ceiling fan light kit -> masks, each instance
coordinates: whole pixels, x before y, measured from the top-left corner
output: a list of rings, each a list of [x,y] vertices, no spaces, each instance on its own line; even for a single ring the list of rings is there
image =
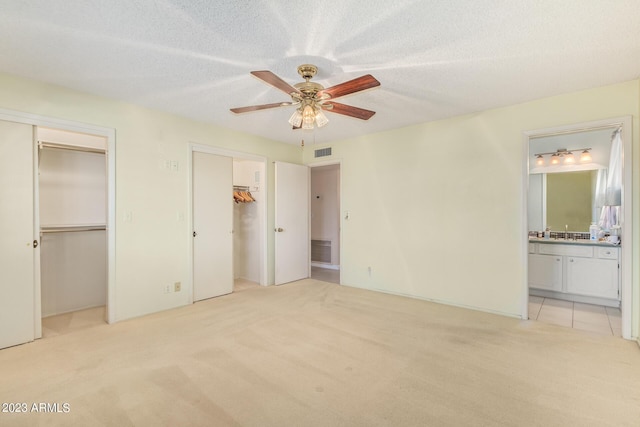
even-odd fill
[[[285,102],[235,108],[231,108],[231,111],[237,114],[266,109],[288,106],[296,106],[297,108],[290,117],[288,121],[294,129],[311,129],[325,126],[329,121],[323,111],[327,111],[352,117],[366,121],[376,113],[372,111],[335,102],[331,100],[353,93],[380,86],[380,82],[370,75],[366,75],[325,89],[321,84],[309,81],[317,74],[317,66],[310,64],[303,64],[298,67],[298,74],[306,80],[292,86],[273,73],[267,70],[259,71],[252,71],[251,74],[278,89],[288,94],[291,98],[291,102]]]

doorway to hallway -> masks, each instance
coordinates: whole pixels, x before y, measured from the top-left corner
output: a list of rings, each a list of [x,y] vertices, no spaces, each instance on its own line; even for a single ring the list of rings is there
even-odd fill
[[[340,284],[340,174],[340,163],[311,166],[310,203],[311,215],[310,226],[311,248],[311,278]]]

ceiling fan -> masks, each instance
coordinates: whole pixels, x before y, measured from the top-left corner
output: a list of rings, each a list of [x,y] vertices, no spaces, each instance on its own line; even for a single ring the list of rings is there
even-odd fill
[[[288,121],[296,129],[313,129],[314,125],[321,127],[327,124],[328,120],[322,111],[326,111],[353,117],[366,121],[376,113],[372,111],[332,101],[340,97],[364,90],[379,86],[380,82],[368,74],[354,79],[325,89],[322,85],[309,81],[317,74],[317,66],[309,64],[303,64],[298,67],[298,73],[306,80],[292,86],[270,71],[252,71],[251,74],[278,89],[286,93],[291,97],[291,101],[235,108],[231,108],[231,111],[237,114],[266,109],[288,106],[298,106]]]

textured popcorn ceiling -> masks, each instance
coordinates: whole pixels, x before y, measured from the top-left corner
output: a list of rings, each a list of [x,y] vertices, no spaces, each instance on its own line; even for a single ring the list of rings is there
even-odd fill
[[[638,78],[640,74],[640,5],[637,0],[509,0],[418,0],[414,1],[350,0],[333,1],[221,0],[77,0],[0,0],[0,71],[11,73],[145,106],[285,142],[298,144],[302,138],[319,143],[415,124]],[[339,102],[377,111],[368,122],[328,113],[329,125],[315,131],[292,131],[287,121],[293,107],[235,115],[228,108],[290,100],[287,95],[249,75],[252,70],[269,69],[291,84],[301,81],[295,68],[306,62],[320,67],[315,80],[328,87],[370,72],[382,83],[380,88],[342,98]]]

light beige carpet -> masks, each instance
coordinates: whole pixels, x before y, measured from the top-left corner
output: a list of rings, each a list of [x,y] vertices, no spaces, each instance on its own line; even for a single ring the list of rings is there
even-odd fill
[[[194,305],[115,324],[86,328],[0,351],[0,402],[49,403],[68,404],[69,413],[0,413],[0,425],[53,426],[441,426],[640,426],[640,351],[636,343],[541,323],[520,320],[310,280],[276,287],[256,287]]]

